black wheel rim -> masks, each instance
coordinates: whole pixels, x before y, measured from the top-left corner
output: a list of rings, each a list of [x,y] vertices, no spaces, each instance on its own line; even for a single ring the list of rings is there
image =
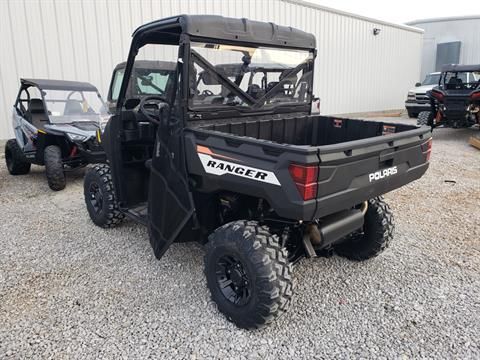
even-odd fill
[[[100,213],[102,211],[103,205],[103,193],[101,189],[97,183],[91,183],[89,187],[89,199],[90,203],[96,214]]]
[[[218,287],[225,298],[233,304],[241,306],[246,304],[249,300],[252,292],[251,287],[252,285],[245,267],[239,259],[231,255],[224,255],[217,260],[216,267],[216,275]]]

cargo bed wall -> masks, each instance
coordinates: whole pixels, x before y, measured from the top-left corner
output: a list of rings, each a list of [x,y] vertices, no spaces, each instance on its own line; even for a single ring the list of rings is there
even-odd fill
[[[218,120],[213,123],[200,125],[198,128],[226,133],[240,136],[244,136],[281,143],[297,145],[307,145],[316,146],[327,145],[379,136],[391,133],[396,133],[417,128],[413,125],[393,124],[389,124],[381,122],[322,116],[302,116],[304,117],[285,118],[251,121],[253,120],[240,121],[232,120],[225,122]]]

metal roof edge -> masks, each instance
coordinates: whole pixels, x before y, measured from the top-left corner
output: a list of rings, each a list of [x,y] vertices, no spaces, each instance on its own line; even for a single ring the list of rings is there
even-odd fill
[[[415,20],[407,22],[404,24],[411,25],[415,25],[427,23],[440,22],[454,21],[467,20],[474,20],[479,19],[480,21],[480,15],[468,15],[466,16],[459,16],[443,17],[431,18]]]
[[[370,22],[387,26],[393,27],[412,32],[423,34],[424,30],[416,27],[410,26],[407,24],[399,24],[382,20],[377,19],[340,10],[313,3],[303,0],[279,0],[283,2],[294,4],[325,11],[353,18]]]

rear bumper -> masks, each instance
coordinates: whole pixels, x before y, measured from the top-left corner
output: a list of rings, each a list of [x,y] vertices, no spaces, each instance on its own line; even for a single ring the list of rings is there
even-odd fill
[[[424,145],[431,137],[430,130],[423,126],[415,132],[424,132],[419,136],[414,136],[380,145],[380,148],[373,146],[368,147],[374,151],[362,156],[361,151],[357,157],[345,160],[345,155],[339,154],[332,158],[331,162],[324,161],[320,163],[319,172],[320,180],[318,184],[317,205],[314,218],[320,218],[324,216],[341,210],[348,209],[362,202],[394,190],[420,178],[428,168],[429,164],[427,160],[428,152],[424,149]],[[388,135],[383,138],[388,140]],[[365,151],[369,148],[361,148]]]
[[[376,181],[370,185],[361,187],[353,186],[343,191],[335,193],[334,196],[328,196],[318,199],[318,206],[315,213],[315,218],[321,218],[334,212],[350,208],[372,198],[379,196],[403,186],[422,177],[428,168],[429,164],[428,162],[422,164],[404,171],[400,171],[398,175]]]

